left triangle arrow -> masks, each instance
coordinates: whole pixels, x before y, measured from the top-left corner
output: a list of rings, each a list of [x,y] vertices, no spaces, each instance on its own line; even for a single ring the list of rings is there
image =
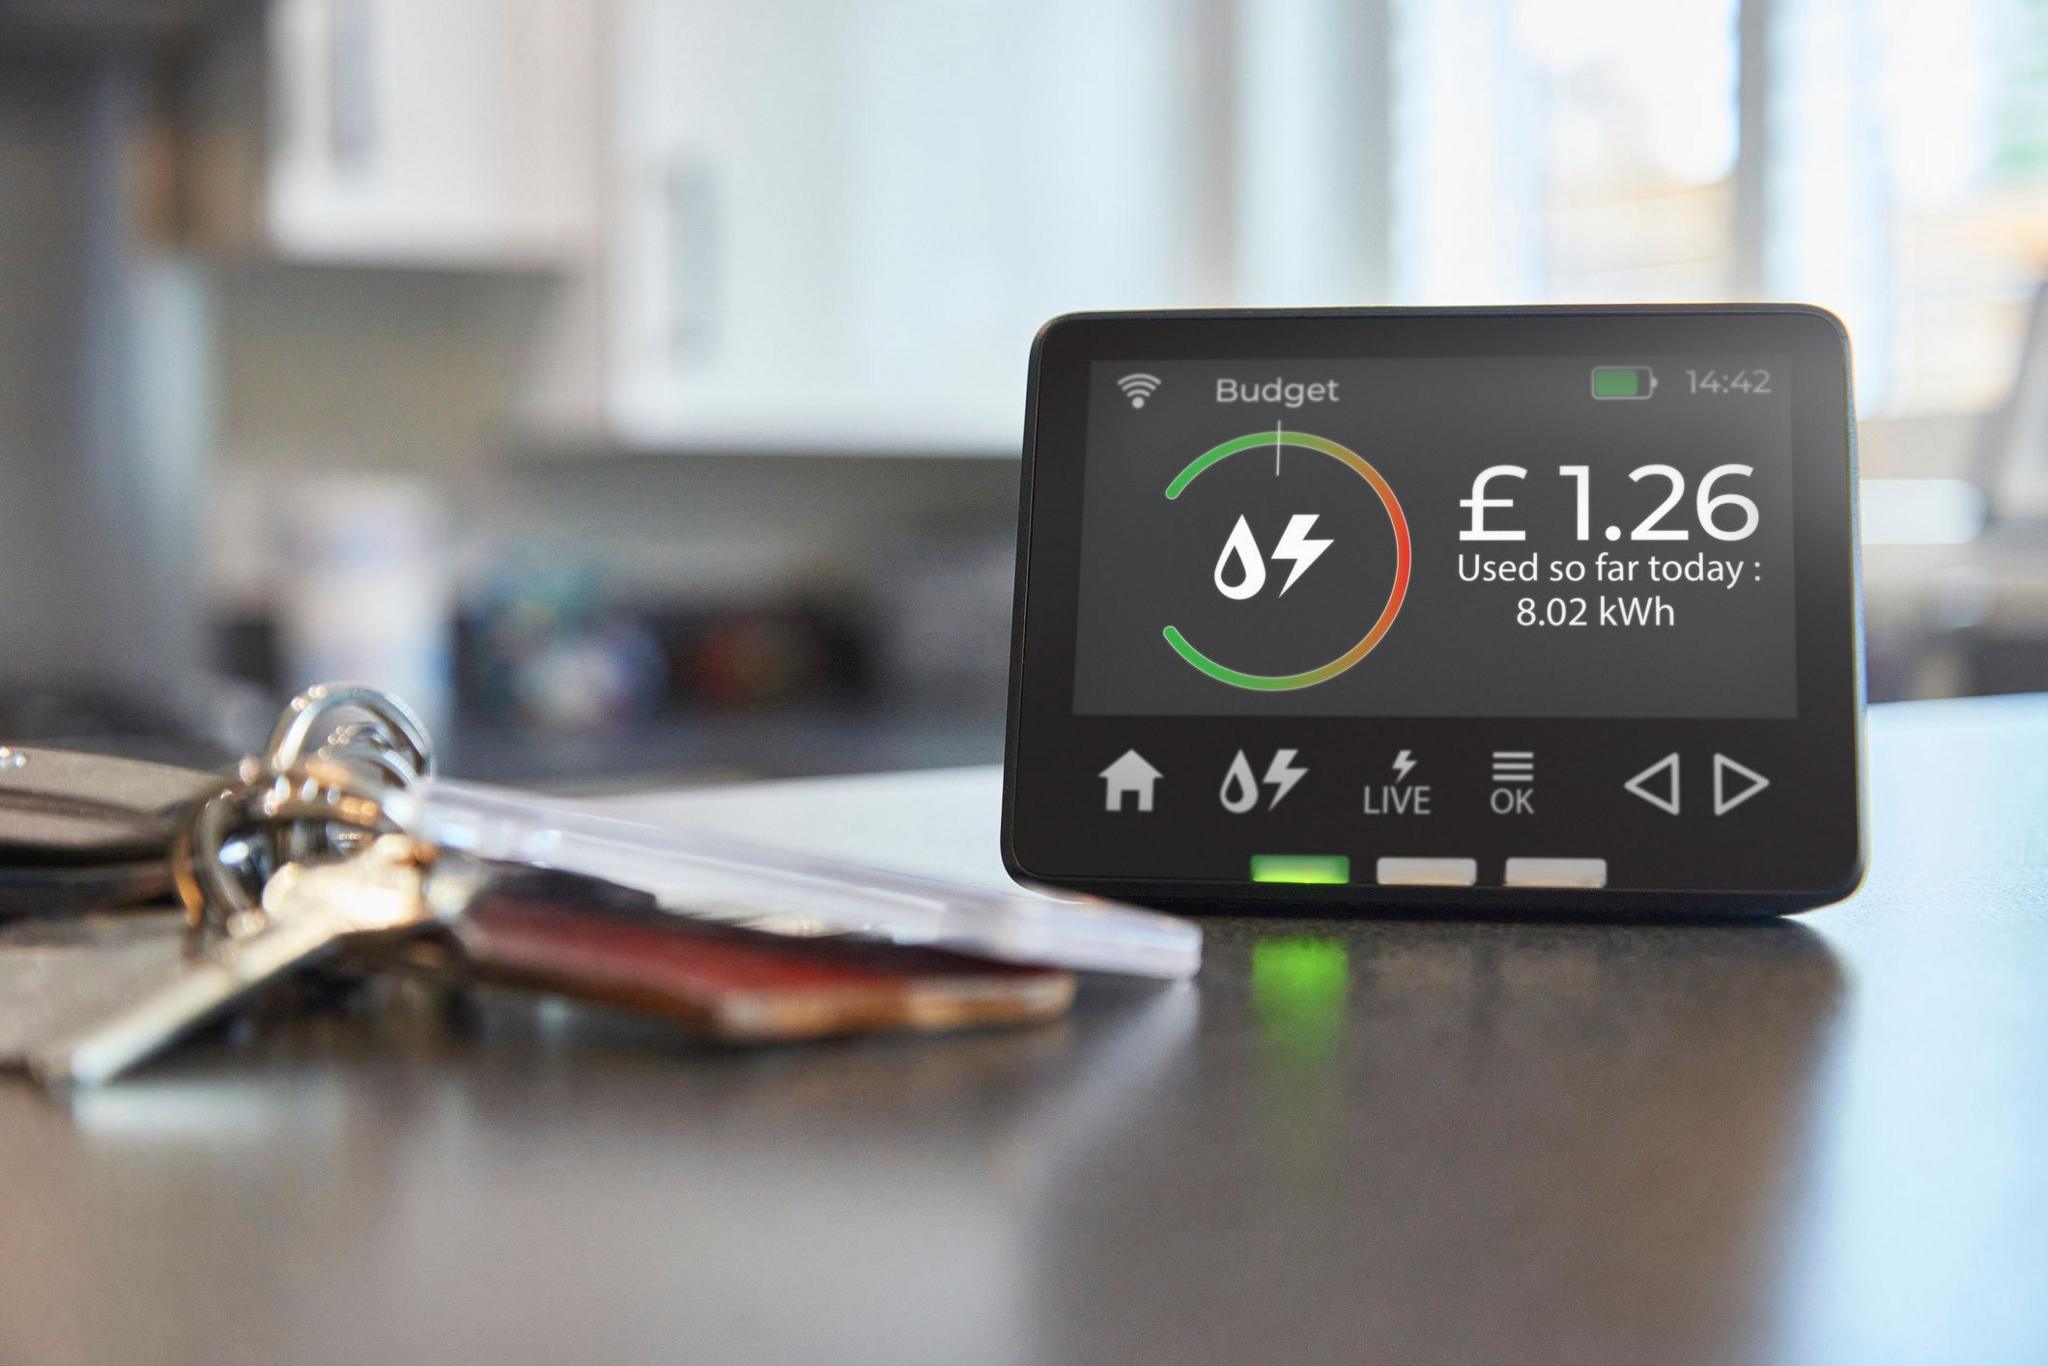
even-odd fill
[[[1624,783],[1624,789],[1673,816],[1680,814],[1680,755],[1674,751],[1651,765]],[[1668,775],[1664,792],[1660,792],[1651,783],[1661,775]]]

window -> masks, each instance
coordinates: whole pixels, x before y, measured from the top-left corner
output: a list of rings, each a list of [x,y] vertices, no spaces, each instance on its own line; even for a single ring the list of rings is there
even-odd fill
[[[1394,286],[1402,302],[1702,300],[1728,297],[1735,267],[1733,180],[1737,156],[1736,14],[1733,0],[1652,6],[1626,0],[1409,0],[1398,8],[1395,54]]]
[[[1867,414],[1974,410],[1994,403],[2009,381],[2031,286],[2048,266],[2048,0],[1544,0],[1391,0],[1388,295],[1400,303],[1792,298],[1826,305],[1844,316],[1856,341],[1859,403]]]
[[[1866,413],[1978,409],[1995,401],[2009,382],[2031,286],[2048,265],[2048,4],[2031,0],[1778,0],[1767,66],[1771,110],[1767,146],[1773,177],[1766,203],[1765,281],[1773,292],[1802,294],[1835,307],[1848,320],[1857,343],[1859,400]]]

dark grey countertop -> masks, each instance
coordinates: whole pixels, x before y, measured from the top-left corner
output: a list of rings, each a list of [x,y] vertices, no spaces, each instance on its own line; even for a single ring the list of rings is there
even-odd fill
[[[383,1015],[343,1012],[217,1037],[67,1109],[20,1083],[0,1086],[0,1362],[1032,1363],[1532,1362],[2039,1363],[2048,1355],[2048,701],[2029,699],[1879,708],[1872,716],[1874,869],[1858,899],[1787,924],[1687,927],[1214,921],[1203,976],[1180,990],[1089,982],[1070,1020],[1023,1033],[742,1053],[703,1050],[637,1021],[495,999],[456,1021],[396,988]],[[992,770],[643,798],[640,810],[867,848],[872,857],[994,876]]]

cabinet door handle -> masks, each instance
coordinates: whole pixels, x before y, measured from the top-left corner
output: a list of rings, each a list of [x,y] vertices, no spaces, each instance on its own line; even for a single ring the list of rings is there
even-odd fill
[[[700,156],[680,155],[667,162],[662,177],[664,235],[662,245],[667,265],[666,344],[674,362],[683,363],[704,358],[714,351],[721,298],[720,279],[721,235],[719,225],[716,170]]]
[[[336,169],[353,172],[365,171],[375,154],[378,134],[375,70],[374,0],[330,0],[328,45],[329,129],[329,154]]]

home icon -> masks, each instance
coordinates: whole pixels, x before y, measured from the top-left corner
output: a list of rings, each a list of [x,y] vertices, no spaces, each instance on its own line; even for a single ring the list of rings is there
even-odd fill
[[[1105,811],[1116,812],[1125,809],[1125,795],[1135,796],[1138,812],[1153,811],[1155,784],[1162,774],[1134,750],[1129,750],[1100,773],[1105,782]]]

